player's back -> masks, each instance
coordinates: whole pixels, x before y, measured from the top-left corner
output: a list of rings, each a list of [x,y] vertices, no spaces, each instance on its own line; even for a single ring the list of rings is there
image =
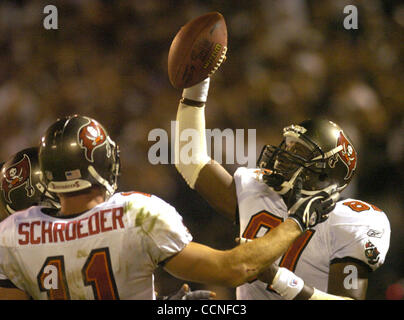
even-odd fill
[[[0,278],[7,279],[36,299],[155,299],[153,280],[153,272],[159,263],[182,249],[192,238],[182,223],[182,218],[171,205],[154,196],[131,192],[116,194],[107,201],[86,212],[73,217],[66,218],[44,214],[39,207],[32,207],[27,210],[14,214],[0,224]]]

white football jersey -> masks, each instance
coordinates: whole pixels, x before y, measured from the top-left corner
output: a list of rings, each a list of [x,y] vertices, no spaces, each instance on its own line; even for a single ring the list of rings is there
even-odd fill
[[[155,196],[134,192],[115,194],[107,201],[86,212],[71,218],[55,217],[44,214],[38,206],[13,214],[0,224],[0,280],[8,280],[35,299],[155,299],[153,272],[159,263],[180,251],[193,239],[183,223],[182,218],[172,206]]]
[[[312,230],[308,230],[304,233],[290,246],[288,250],[276,263],[290,270],[303,279],[305,283],[327,293],[330,264],[344,258],[351,258],[362,261],[369,266],[371,270],[376,270],[384,261],[390,244],[390,225],[385,213],[373,205],[354,199],[346,199],[338,202],[326,221],[315,226]],[[251,239],[262,236],[287,218],[287,208],[281,196],[269,188],[265,183],[261,181],[258,169],[238,168],[234,175],[238,200],[240,236],[247,239]],[[266,283],[256,280],[237,288],[237,298],[258,300],[269,299],[284,299],[270,289]]]

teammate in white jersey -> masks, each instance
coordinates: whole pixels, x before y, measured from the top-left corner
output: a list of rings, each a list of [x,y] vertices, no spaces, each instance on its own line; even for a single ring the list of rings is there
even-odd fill
[[[15,212],[27,209],[33,206],[41,205],[41,210],[52,216],[57,213],[60,208],[59,200],[55,194],[45,191],[45,187],[40,178],[40,169],[38,159],[38,147],[30,147],[22,150],[13,155],[4,163],[0,164],[0,221],[4,219]],[[171,295],[167,296],[158,296],[158,299],[171,300],[193,300],[210,299],[214,297],[216,293],[206,290],[200,290],[192,291],[186,283],[178,291]],[[8,281],[4,281],[0,280],[0,282],[7,286],[16,287]]]
[[[210,77],[202,82],[184,90],[177,112],[176,149],[176,167],[188,184],[205,198],[214,209],[240,225],[240,239],[255,239],[261,237],[284,221],[297,199],[316,198],[318,192],[336,189],[332,199],[337,200],[341,191],[349,184],[355,172],[357,163],[357,153],[351,141],[340,127],[330,121],[319,119],[310,120],[283,128],[283,142],[277,147],[268,145],[263,148],[256,169],[238,168],[233,177],[219,164],[208,157],[205,134],[205,118],[204,111],[210,83]],[[309,228],[293,243],[285,254],[264,274],[258,278],[268,282],[252,281],[237,288],[237,299],[342,299],[346,297],[357,299],[365,299],[369,273],[382,265],[389,247],[390,235],[390,224],[384,212],[372,205],[355,199],[340,200],[325,222]],[[193,163],[181,163],[181,149],[189,142],[180,135],[187,129],[197,130],[199,134],[193,136]],[[298,218],[303,230],[305,226]],[[195,143],[195,136],[200,140]]]
[[[182,218],[173,207],[157,197],[136,192],[116,193],[118,176],[120,172],[119,149],[102,125],[93,119],[81,116],[71,116],[56,121],[43,136],[39,148],[39,160],[42,180],[47,191],[57,194],[61,207],[57,214],[50,215],[43,211],[43,207],[37,205],[13,214],[0,223],[0,299],[7,299],[109,299],[155,299],[153,272],[159,264],[176,277],[196,282],[235,287],[255,277],[267,268],[301,235],[302,231],[295,219],[300,219],[306,223],[316,224],[323,221],[332,203],[324,196],[312,203],[304,201],[297,203],[291,211],[293,218],[288,218],[275,229],[259,239],[226,251],[221,251],[193,242],[190,234],[182,222]]]

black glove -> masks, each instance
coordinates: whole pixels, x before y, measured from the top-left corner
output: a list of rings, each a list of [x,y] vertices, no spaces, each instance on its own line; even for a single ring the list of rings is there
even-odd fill
[[[172,295],[167,297],[164,297],[163,300],[209,300],[215,297],[216,295],[214,292],[206,290],[201,290],[191,291],[188,285],[184,284],[179,291]]]
[[[301,194],[302,186],[302,179],[298,177],[291,192],[288,203],[288,211],[289,217],[295,220],[304,232],[307,229],[311,228],[327,219],[329,214],[335,207],[336,202],[340,196],[335,185],[331,185],[324,190],[310,196],[304,196]]]

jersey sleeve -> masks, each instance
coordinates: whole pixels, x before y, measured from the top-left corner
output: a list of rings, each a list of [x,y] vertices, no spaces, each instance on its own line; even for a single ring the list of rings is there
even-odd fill
[[[17,288],[12,281],[8,279],[8,278],[5,274],[4,275],[2,270],[0,270],[0,287],[3,288]]]
[[[3,247],[0,247],[0,287],[5,287],[5,283],[6,285],[9,281],[7,276],[5,273],[4,267],[6,259],[6,253]]]
[[[235,171],[234,176],[234,178],[236,189],[237,196],[239,201],[243,198],[248,196],[250,194],[258,191],[256,187],[252,187],[257,184],[256,183],[259,178],[258,169],[253,169],[244,167],[240,167]]]
[[[188,243],[192,241],[192,237],[190,233],[183,223],[183,219],[174,207],[158,197],[151,195],[146,196],[138,195],[136,200],[132,202],[135,206],[130,210],[136,212],[133,224],[135,231],[139,233],[145,240],[145,246],[147,246],[148,253],[155,264],[159,264],[169,257],[181,251]]]
[[[13,246],[13,234],[8,226],[14,217],[8,217],[8,219],[4,220],[0,224],[0,233],[3,237],[0,237],[0,287],[9,288],[14,288],[16,287],[10,280],[8,275],[9,273],[14,274],[18,267],[13,255],[11,253]]]
[[[370,269],[374,271],[384,263],[386,255],[388,251],[390,242],[390,225],[386,215],[379,209],[365,202],[352,199],[349,199],[338,202],[330,219],[330,242],[331,254],[330,259],[332,263],[341,259],[352,258],[364,262]]]

